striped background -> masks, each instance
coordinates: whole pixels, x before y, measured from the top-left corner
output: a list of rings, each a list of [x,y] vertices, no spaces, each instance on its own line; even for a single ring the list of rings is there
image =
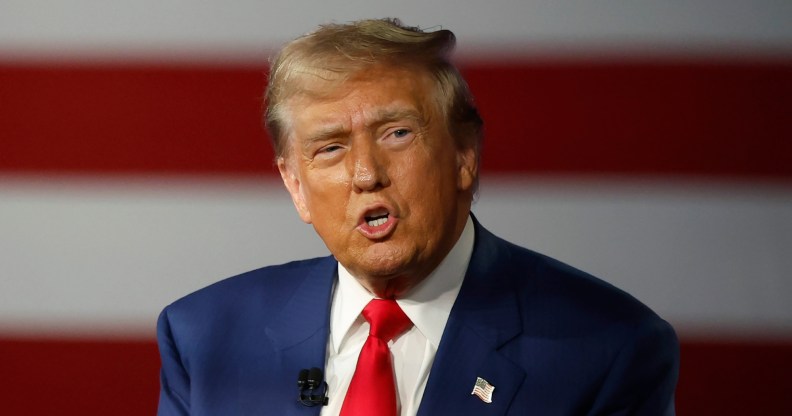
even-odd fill
[[[313,4],[306,1],[171,2],[70,0],[51,4],[6,0],[0,3],[0,375],[0,414],[152,415],[156,405],[158,359],[153,339],[156,315],[168,302],[216,280],[264,265],[327,253],[322,243],[298,218],[273,169],[268,140],[259,123],[267,57],[281,43],[326,21],[393,15],[424,28],[442,24],[459,35],[458,61],[473,89],[486,122],[482,187],[474,211],[485,226],[507,239],[566,261],[627,289],[675,325],[682,339],[682,371],[677,399],[679,415],[792,414],[792,59],[792,5],[769,1],[649,2],[629,5],[619,1],[432,2]]]

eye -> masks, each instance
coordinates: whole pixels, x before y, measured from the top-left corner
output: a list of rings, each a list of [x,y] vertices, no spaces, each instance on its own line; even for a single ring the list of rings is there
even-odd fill
[[[392,135],[397,138],[401,138],[405,137],[411,133],[412,132],[408,129],[397,129],[392,132]]]
[[[383,132],[385,133],[381,140],[382,145],[394,150],[403,149],[409,146],[415,139],[417,135],[414,129],[409,126],[405,127],[395,126]]]
[[[341,149],[341,145],[333,144],[320,148],[317,153],[331,153],[337,151]]]
[[[318,147],[313,154],[311,158],[314,163],[319,163],[323,164],[328,163],[339,160],[344,153],[345,145],[342,143],[329,143],[325,145]]]

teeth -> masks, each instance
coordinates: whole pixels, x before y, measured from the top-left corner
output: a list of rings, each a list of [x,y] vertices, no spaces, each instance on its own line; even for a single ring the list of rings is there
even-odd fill
[[[367,223],[369,226],[374,227],[382,225],[386,223],[387,221],[387,217],[381,217],[383,218],[371,219],[373,220],[368,220]]]

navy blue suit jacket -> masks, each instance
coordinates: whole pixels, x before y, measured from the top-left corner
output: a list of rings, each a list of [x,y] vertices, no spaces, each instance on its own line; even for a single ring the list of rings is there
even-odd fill
[[[476,223],[474,252],[460,292],[449,317],[421,403],[418,415],[673,415],[673,396],[678,374],[678,344],[673,329],[643,304],[613,286],[561,263],[498,238]],[[307,408],[298,403],[297,375],[302,368],[324,367],[329,328],[329,309],[338,264],[331,256],[258,269],[217,283],[178,300],[163,311],[158,322],[158,339],[162,362],[159,415],[318,415],[320,407]],[[495,386],[490,405],[470,394],[478,376]]]

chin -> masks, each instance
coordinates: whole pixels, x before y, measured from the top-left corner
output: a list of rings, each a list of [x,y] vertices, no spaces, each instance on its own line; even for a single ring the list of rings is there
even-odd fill
[[[371,277],[384,277],[382,278],[397,277],[409,273],[414,262],[415,256],[411,256],[407,250],[403,250],[387,247],[375,247],[370,248],[357,258],[352,261],[357,264],[357,268],[363,273]]]
[[[382,260],[378,261],[365,262],[359,265],[360,271],[364,274],[371,277],[379,277],[385,279],[397,277],[407,273],[407,269],[406,265],[400,262],[385,261]]]

